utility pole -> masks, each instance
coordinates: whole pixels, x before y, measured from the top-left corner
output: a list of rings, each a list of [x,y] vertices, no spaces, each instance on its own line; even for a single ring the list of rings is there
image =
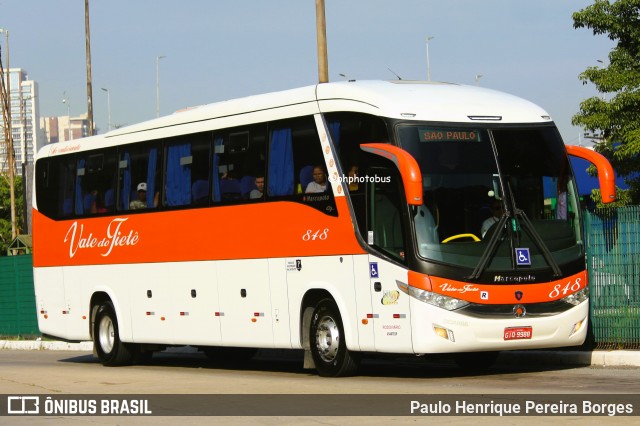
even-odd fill
[[[15,186],[15,156],[12,133],[11,122],[10,84],[9,53],[9,32],[5,29],[0,29],[0,32],[4,32],[6,37],[6,61],[7,65],[6,80],[5,86],[5,73],[2,64],[1,49],[0,52],[0,95],[2,114],[4,121],[4,130],[7,158],[7,163],[9,179],[10,193],[11,219],[12,239],[16,239],[18,232],[17,228],[16,213]]]
[[[87,83],[87,112],[88,124],[89,128],[88,131],[88,135],[91,136],[94,134],[94,126],[92,102],[92,91],[91,68],[90,36],[89,15],[89,0],[85,0],[85,18],[86,52],[86,61]]]
[[[316,10],[317,32],[318,67],[319,77],[319,83],[325,83],[329,81],[328,76],[327,42],[326,35],[325,5],[324,0],[316,0]]]

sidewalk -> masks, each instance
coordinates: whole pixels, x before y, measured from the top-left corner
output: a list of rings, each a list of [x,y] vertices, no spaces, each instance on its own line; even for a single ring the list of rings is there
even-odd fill
[[[640,367],[640,350],[621,350],[571,351],[564,350],[560,351],[548,350],[532,350],[528,351],[503,351],[498,358],[498,363],[507,364],[559,365],[594,366],[605,367],[611,366],[624,367]],[[0,340],[0,350],[52,350],[93,352],[93,342],[70,343],[58,341],[26,341]],[[197,350],[191,346],[167,348],[166,352],[181,353],[192,353]]]

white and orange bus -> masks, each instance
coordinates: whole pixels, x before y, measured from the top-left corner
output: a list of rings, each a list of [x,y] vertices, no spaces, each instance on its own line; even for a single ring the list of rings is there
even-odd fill
[[[327,377],[354,374],[361,356],[368,353],[413,354],[448,353],[460,364],[478,368],[491,363],[498,351],[580,345],[587,336],[588,288],[580,204],[567,153],[586,158],[598,165],[603,200],[614,200],[613,172],[607,160],[592,151],[564,145],[554,123],[544,110],[520,98],[478,87],[428,82],[351,81],[325,84],[211,104],[89,138],[48,145],[37,154],[33,208],[34,278],[40,332],[69,341],[93,340],[97,357],[108,367],[136,362],[170,345],[191,345],[214,357],[250,355],[255,348],[305,349],[304,365]],[[306,193],[311,181],[323,187],[322,174],[327,177],[323,192]]]

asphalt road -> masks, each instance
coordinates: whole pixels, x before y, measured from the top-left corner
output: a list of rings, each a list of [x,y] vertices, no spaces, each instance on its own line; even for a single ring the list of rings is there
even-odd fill
[[[199,353],[156,354],[150,364],[130,367],[108,368],[101,365],[90,353],[74,351],[32,351],[0,350],[0,395],[48,394],[56,396],[68,394],[101,395],[198,394],[247,394],[246,411],[240,410],[237,417],[186,417],[188,423],[245,424],[387,424],[390,419],[407,425],[430,419],[413,417],[359,417],[287,416],[251,417],[251,401],[255,394],[291,394],[302,395],[337,394],[347,401],[354,394],[398,395],[403,394],[430,395],[513,395],[517,394],[536,395],[562,394],[571,397],[588,398],[592,395],[621,394],[640,394],[640,369],[629,367],[579,367],[506,363],[500,363],[482,374],[464,372],[446,360],[434,358],[422,359],[374,359],[365,361],[357,377],[330,379],[318,377],[314,371],[302,369],[301,355],[274,351],[261,351],[255,359],[245,362],[212,363]],[[63,424],[83,423],[102,424],[175,424],[178,417],[71,417],[59,415],[28,418],[13,417],[11,424],[49,424],[53,420]],[[536,424],[561,419],[556,417],[438,417],[438,424]],[[637,424],[638,417],[593,417],[571,416],[571,420],[579,420],[584,424],[599,424],[613,421],[617,424]],[[323,398],[317,398],[319,404],[323,403]]]

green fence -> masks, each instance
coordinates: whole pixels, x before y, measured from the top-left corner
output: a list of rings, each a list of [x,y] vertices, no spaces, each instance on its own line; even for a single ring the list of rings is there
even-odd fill
[[[640,349],[640,205],[621,208],[601,209],[585,213],[585,221],[590,287],[591,319],[595,342],[599,348],[614,349]]]
[[[40,334],[38,329],[33,279],[32,255],[20,255],[18,256],[0,256],[0,336],[13,336],[36,335]]]

